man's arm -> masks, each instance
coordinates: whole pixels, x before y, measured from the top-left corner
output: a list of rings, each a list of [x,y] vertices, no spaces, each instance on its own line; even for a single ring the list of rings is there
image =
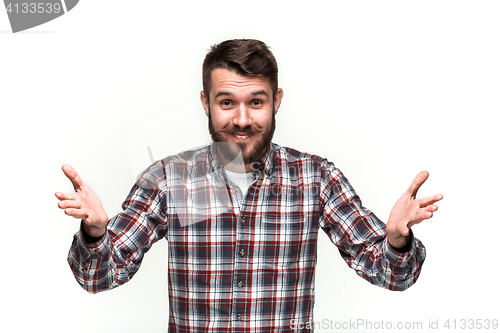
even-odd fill
[[[340,171],[330,164],[327,168],[328,172],[323,182],[324,190],[323,204],[324,214],[321,226],[339,250],[346,263],[362,277],[371,283],[392,290],[404,290],[411,286],[418,278],[426,253],[423,245],[410,231],[411,226],[431,216],[423,211],[418,211],[414,209],[417,205],[429,203],[428,199],[423,199],[418,203],[408,200],[399,200],[392,212],[404,213],[401,215],[391,214],[391,227],[399,226],[391,231],[397,242],[391,245],[386,229],[386,225],[381,221],[370,211],[363,207],[361,201],[347,180]],[[426,178],[422,181],[422,177],[417,176],[416,189],[412,182],[411,193],[416,195],[416,191]],[[402,218],[408,216],[412,218],[404,224]],[[402,205],[409,202],[409,205]]]
[[[155,242],[164,237],[166,230],[164,198],[162,191],[147,179],[152,173],[145,172],[142,179],[132,189],[122,207],[124,211],[108,221],[100,201],[93,191],[84,184],[74,169],[64,165],[63,170],[75,187],[76,193],[55,193],[60,200],[59,206],[66,214],[82,220],[80,230],[74,237],[68,256],[68,262],[78,283],[88,292],[95,293],[114,288],[130,280],[138,270],[144,255]]]

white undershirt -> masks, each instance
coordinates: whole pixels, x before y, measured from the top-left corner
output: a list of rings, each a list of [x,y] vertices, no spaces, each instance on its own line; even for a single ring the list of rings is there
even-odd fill
[[[254,172],[246,173],[238,173],[234,172],[224,169],[227,179],[231,181],[237,185],[240,189],[243,195],[244,196],[245,196],[248,189],[253,182],[255,178],[255,176]]]

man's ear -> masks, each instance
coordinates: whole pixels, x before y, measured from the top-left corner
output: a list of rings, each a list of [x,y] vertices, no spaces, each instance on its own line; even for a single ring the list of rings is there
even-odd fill
[[[203,107],[205,111],[206,116],[209,117],[209,101],[207,97],[204,92],[205,91],[201,91],[200,94],[200,99],[202,103]]]
[[[281,104],[282,98],[283,100],[284,93],[282,89],[280,88],[279,87],[275,95],[274,100],[274,114],[276,115]]]

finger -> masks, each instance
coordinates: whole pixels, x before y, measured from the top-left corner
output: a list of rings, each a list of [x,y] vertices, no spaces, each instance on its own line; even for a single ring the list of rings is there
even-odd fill
[[[74,187],[75,191],[77,191],[84,186],[84,183],[78,174],[76,170],[66,163],[65,165],[63,165],[62,169],[64,173],[72,183],[73,187]]]
[[[407,191],[407,192],[412,198],[416,198],[417,193],[422,184],[428,179],[429,175],[430,174],[426,171],[422,171],[414,178],[410,186]]]
[[[398,226],[398,230],[402,236],[408,236],[410,232],[410,229],[412,225],[409,221],[405,222],[400,222]]]
[[[409,220],[407,224],[408,227],[412,227],[413,225],[421,223],[424,220],[429,219],[433,217],[433,212],[437,211],[437,205],[431,205],[433,206],[428,206],[427,208],[419,210],[419,212],[415,213]]]
[[[64,210],[64,211],[66,215],[79,219],[87,219],[89,215],[85,210],[72,208],[68,208]]]
[[[438,206],[436,205],[430,205],[425,208],[428,212],[434,212],[438,210]]]
[[[79,209],[81,208],[81,206],[80,202],[73,200],[63,200],[58,203],[58,207],[62,209],[72,208]]]
[[[439,194],[436,194],[419,200],[419,206],[422,208],[427,206],[432,205],[439,201],[443,199],[443,195]]]
[[[92,226],[95,222],[95,220],[92,215],[91,215],[87,217],[84,222],[89,225]]]
[[[406,236],[410,235],[409,234],[409,229],[411,226],[409,223],[407,224],[403,224],[401,228],[400,227],[400,231],[401,235]]]
[[[75,200],[76,198],[75,194],[74,193],[70,193],[56,192],[55,195],[59,200]]]

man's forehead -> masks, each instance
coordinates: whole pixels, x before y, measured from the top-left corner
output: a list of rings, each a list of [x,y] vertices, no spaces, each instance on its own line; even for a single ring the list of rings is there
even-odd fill
[[[220,91],[215,91],[216,94],[215,97],[216,98],[220,96],[226,96],[231,97],[236,95],[231,91],[226,91],[222,90]],[[265,95],[263,96],[269,97],[269,95],[267,91],[263,90],[258,90],[254,91],[250,91],[249,94],[250,95],[255,97],[261,95]]]
[[[220,68],[212,70],[211,81],[211,95],[215,95],[215,97],[223,95],[228,96],[234,95],[239,93],[243,93],[253,95],[264,95],[269,96],[272,91],[269,78],[258,76],[249,76],[241,75],[233,71]]]

